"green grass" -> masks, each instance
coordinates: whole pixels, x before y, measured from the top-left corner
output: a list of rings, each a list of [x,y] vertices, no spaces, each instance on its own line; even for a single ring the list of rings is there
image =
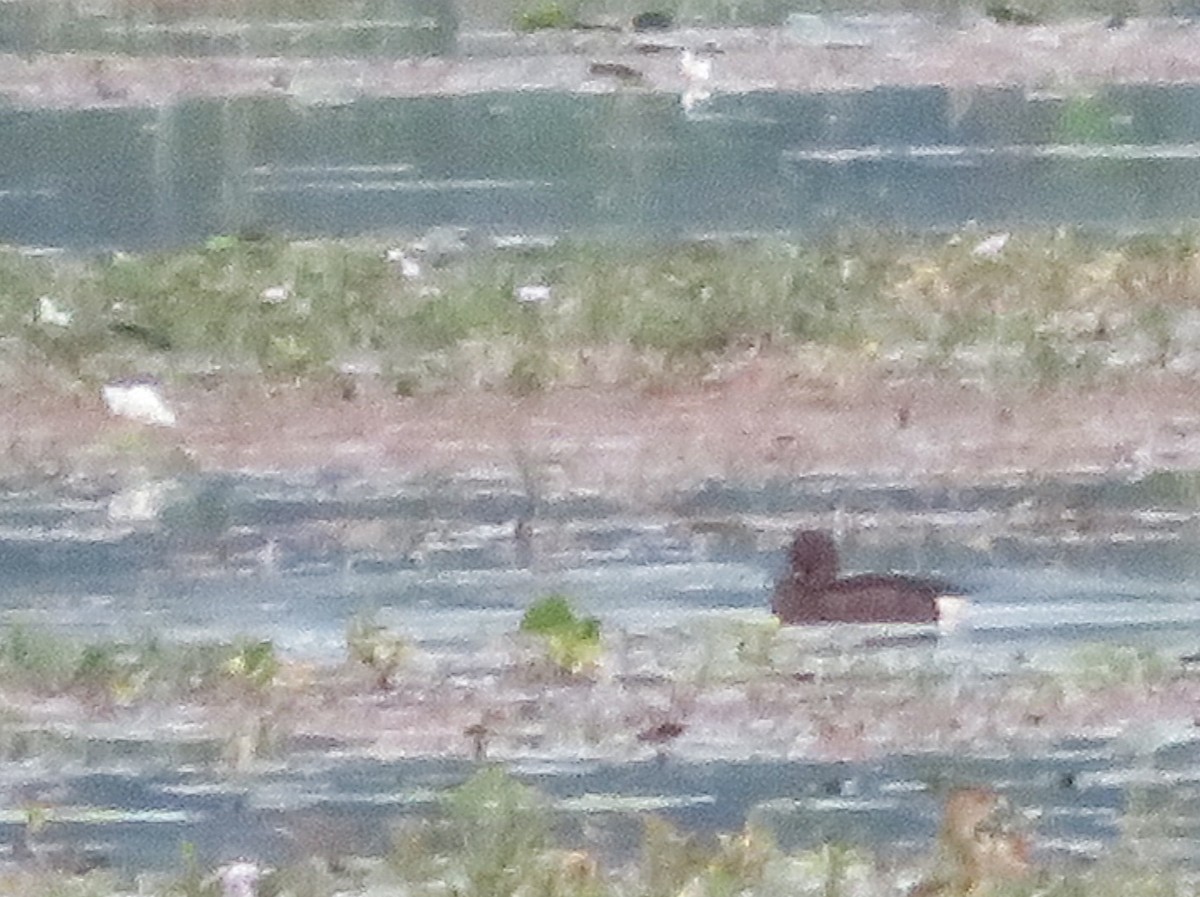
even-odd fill
[[[570,28],[574,22],[574,16],[561,4],[553,0],[528,0],[518,5],[513,22],[515,30],[522,32],[532,32],[541,30]]]
[[[828,843],[790,853],[780,848],[768,830],[749,823],[741,832],[713,836],[691,834],[656,816],[643,817],[641,848],[633,864],[608,871],[601,869],[586,845],[561,845],[551,836],[549,801],[495,767],[481,771],[445,798],[441,820],[406,825],[399,830],[387,869],[397,880],[377,879],[373,893],[442,894],[447,891],[467,897],[509,897],[517,893],[540,897],[678,897],[681,893],[698,897],[769,897],[786,894],[853,895],[891,895],[906,892],[913,878],[929,870],[929,863],[917,857],[898,869],[894,859],[883,863],[871,850],[857,845]],[[1135,838],[1128,834],[1099,861],[1089,866],[1043,866],[1024,879],[997,883],[972,893],[1025,897],[1039,895],[1104,897],[1136,893],[1151,895],[1197,894],[1196,887],[1183,873],[1156,867],[1145,859]],[[1138,808],[1131,808],[1128,832],[1145,828]]]
[[[793,851],[782,850],[769,831],[751,824],[738,833],[694,835],[654,815],[643,818],[640,852],[632,862],[605,869],[591,845],[564,844],[565,837],[555,837],[550,800],[496,767],[488,767],[444,794],[439,811],[424,821],[407,820],[396,829],[393,848],[386,858],[338,857],[333,861],[312,855],[266,871],[258,893],[265,895],[370,895],[374,897],[652,897],[782,897],[786,895],[885,897],[908,892],[910,884],[931,868],[928,859],[918,856],[903,860],[854,844],[826,843]],[[1126,811],[1126,832],[1096,863],[1045,863],[1020,880],[990,883],[970,893],[998,897],[1113,897],[1183,897],[1198,894],[1196,882],[1174,864],[1154,864],[1134,831],[1144,829],[1143,808],[1135,799]],[[43,897],[101,897],[123,893],[112,874],[69,875],[42,868],[0,870],[2,892]],[[136,891],[148,897],[216,897],[221,893],[215,870],[205,869],[185,843],[176,875],[144,875]],[[960,893],[951,888],[937,893],[951,897]]]
[[[1176,665],[1152,649],[1129,645],[1092,644],[1083,646],[1072,652],[1069,677],[1080,689],[1097,690],[1122,686],[1134,686],[1142,688],[1163,683],[1177,670]]]
[[[72,694],[96,705],[127,704],[156,700],[257,698],[265,694],[274,683],[281,664],[270,641],[244,640],[231,643],[168,643],[150,635],[135,641],[106,641],[84,642],[34,626],[14,622],[0,630],[0,687],[26,689],[42,695]]]
[[[714,25],[770,25],[783,23],[791,13],[857,15],[875,13],[887,14],[908,12],[947,16],[987,14],[995,20],[1015,25],[1040,23],[1071,18],[1106,18],[1114,14],[1153,16],[1168,15],[1170,8],[1167,0],[1021,0],[1017,2],[970,0],[670,0],[648,5],[638,5],[625,0],[588,0],[571,6],[575,14],[566,20],[589,23],[627,21],[637,13],[651,9],[669,11],[678,22]],[[499,24],[501,19],[493,5],[485,0],[464,0],[462,14],[464,22]],[[526,11],[547,9],[545,4],[518,3],[514,20],[519,30],[533,30],[527,25]],[[564,27],[563,23],[552,20],[546,27]]]
[[[86,262],[67,258],[28,258],[14,251],[0,252],[0,325],[20,336],[26,377],[40,371],[88,384],[137,369],[181,380],[248,375],[278,382],[331,381],[344,364],[376,370],[400,397],[469,387],[525,394],[562,386],[692,382],[749,351],[879,366],[888,370],[1033,386],[1085,385],[1144,371],[1196,364],[1200,351],[1194,320],[1200,309],[1200,247],[1192,233],[1113,239],[1062,230],[1017,232],[997,258],[977,258],[972,252],[982,233],[935,236],[851,233],[811,242],[777,240],[644,246],[572,243],[524,252],[481,251],[463,256],[413,282],[391,269],[374,243],[213,240],[204,248]],[[69,328],[32,320],[32,311],[43,294],[75,315]],[[533,280],[550,284],[553,298],[542,306],[524,308],[513,296],[514,287]],[[284,287],[285,299],[272,302],[261,297],[271,287]]]

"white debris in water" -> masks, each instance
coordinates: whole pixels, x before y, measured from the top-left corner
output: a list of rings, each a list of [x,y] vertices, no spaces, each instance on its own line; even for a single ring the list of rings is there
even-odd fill
[[[102,389],[102,396],[110,413],[149,425],[170,427],[176,425],[176,417],[159,392],[157,383],[151,380],[133,380],[117,381],[105,385]]]
[[[707,85],[711,77],[712,69],[712,58],[699,56],[690,49],[683,49],[679,62],[680,71],[686,82],[684,91],[681,95],[681,104],[685,112],[690,112],[698,105],[711,98],[711,92]]]
[[[260,293],[259,297],[262,302],[266,304],[280,304],[286,302],[291,298],[292,292],[290,284],[280,284],[264,288]]]
[[[363,96],[364,78],[361,72],[354,77],[322,71],[317,65],[301,64],[294,73],[289,86],[289,93],[294,103],[302,107],[308,106],[321,107],[338,107],[351,105]]]
[[[466,227],[446,225],[440,225],[432,228],[420,239],[412,244],[412,249],[421,255],[432,266],[439,267],[470,252],[478,244],[478,235]]]
[[[1117,753],[1144,758],[1150,756],[1165,748],[1181,745],[1191,745],[1197,742],[1196,728],[1192,717],[1189,716],[1163,719],[1131,719],[1115,739],[1113,745]]]
[[[896,32],[911,31],[917,23],[904,16],[856,16],[800,13],[791,13],[785,21],[785,33],[791,42],[807,46],[841,49],[863,49],[871,47],[877,39],[886,40]]]
[[[59,257],[65,254],[65,250],[61,247],[39,246],[31,246],[17,249],[18,254],[25,258],[54,258]]]
[[[666,810],[711,805],[716,803],[716,799],[709,794],[649,795],[631,795],[612,793],[589,793],[576,797],[561,798],[554,807],[561,812],[592,813],[607,813],[620,812],[629,813],[660,812]],[[569,775],[578,772],[568,768],[561,773]]]
[[[701,57],[689,49],[684,49],[681,54],[679,64],[682,75],[690,82],[702,82],[707,81],[711,78],[712,68],[712,61],[710,57]]]
[[[554,247],[558,241],[557,237],[550,235],[507,234],[494,237],[491,241],[493,248],[501,250],[539,248],[546,249]]]
[[[695,108],[706,101],[711,98],[711,92],[705,89],[701,89],[690,86],[681,94],[680,102],[685,113],[692,113]]]
[[[1008,232],[1002,232],[988,237],[977,244],[971,251],[972,257],[990,259],[998,257],[1004,249],[1011,236]]]
[[[523,284],[514,290],[515,299],[522,304],[529,306],[547,304],[552,296],[551,287],[544,284]]]
[[[107,511],[109,521],[115,523],[136,523],[153,521],[157,519],[165,507],[170,493],[175,484],[170,480],[141,483],[125,488],[111,497]]]
[[[58,306],[50,296],[44,295],[38,299],[38,306],[34,316],[36,322],[62,327],[67,327],[71,325],[73,318],[73,313]]]

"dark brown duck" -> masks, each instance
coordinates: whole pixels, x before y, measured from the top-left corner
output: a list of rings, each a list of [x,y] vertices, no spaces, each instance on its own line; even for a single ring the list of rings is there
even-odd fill
[[[772,610],[784,624],[843,622],[858,623],[904,622],[933,623],[939,620],[939,598],[954,594],[954,588],[942,580],[893,574],[866,574],[840,578],[838,552],[832,537],[824,531],[801,530],[796,535],[789,550],[789,569],[776,585],[772,599]]]

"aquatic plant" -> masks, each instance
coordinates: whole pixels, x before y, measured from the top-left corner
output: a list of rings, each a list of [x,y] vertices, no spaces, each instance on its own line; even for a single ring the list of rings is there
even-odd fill
[[[175,700],[225,690],[236,697],[263,696],[273,684],[280,667],[271,642],[246,640],[233,643],[185,643],[169,644],[150,634],[133,641],[103,640],[86,643],[37,627],[17,623],[6,627],[0,637],[0,683],[51,694],[64,693],[76,695],[87,702],[104,706],[154,699]]]
[[[95,643],[84,647],[77,663],[69,687],[81,692],[93,702],[127,704],[139,696],[146,682],[148,671],[135,655],[125,647],[114,643]]]
[[[545,649],[546,656],[556,670],[571,675],[577,675],[592,669],[598,664],[602,651],[600,636],[600,621],[594,617],[581,618],[576,616],[566,595],[553,594],[538,600],[527,609],[520,624],[520,631],[539,637]]]
[[[480,771],[446,796],[443,807],[459,849],[457,863],[465,897],[512,897],[526,878],[537,873],[536,858],[550,843],[546,801],[538,792],[514,779],[499,767],[489,767]]]
[[[1118,110],[1102,96],[1082,93],[1069,96],[1064,103],[1060,114],[1055,136],[1060,143],[1109,144],[1119,142],[1121,135],[1114,121],[1118,116]]]
[[[569,28],[573,22],[573,18],[558,0],[527,0],[514,12],[514,26],[517,31],[528,32],[543,30]]]
[[[224,477],[212,477],[193,483],[190,487],[175,490],[160,516],[163,530],[172,541],[193,550],[217,550],[233,522],[234,484]]]
[[[1003,0],[990,0],[985,7],[985,11],[989,18],[999,24],[1025,26],[1040,24],[1042,20],[1039,15],[1024,8]]]
[[[122,656],[128,657],[129,677],[140,686],[139,696],[164,700],[177,700],[213,694],[228,686],[231,676],[236,682],[241,680],[231,674],[230,666],[241,647],[235,644],[215,642],[195,643],[178,643],[165,641],[150,633],[133,644],[122,647]]]
[[[280,663],[271,640],[247,640],[234,645],[230,654],[222,666],[222,671],[234,685],[253,694],[262,694],[273,684],[280,669]]]
[[[1082,645],[1072,653],[1070,665],[1070,679],[1077,687],[1088,690],[1096,690],[1120,686],[1134,686],[1143,687],[1164,681],[1176,667],[1164,659],[1156,650],[1143,646],[1103,644]]]
[[[7,681],[20,686],[51,692],[59,690],[69,682],[78,661],[78,648],[71,640],[42,628],[18,622],[7,625],[0,635],[0,674]]]
[[[1193,508],[1200,507],[1200,471],[1190,470],[1157,470],[1149,473],[1138,481],[1137,488],[1144,501],[1151,505],[1158,506]]]
[[[700,839],[680,830],[662,817],[650,815],[643,820],[643,834],[640,852],[639,871],[646,897],[676,897],[687,883],[704,872],[710,856],[709,847]]]
[[[786,663],[791,657],[780,650],[787,645],[779,638],[781,626],[777,618],[772,616],[759,620],[704,620],[690,627],[685,663],[678,673],[685,679],[703,687],[713,684],[752,681],[779,672],[781,663]]]
[[[166,897],[220,897],[219,884],[200,864],[194,843],[185,841],[180,844],[180,857],[182,868],[176,879],[168,884],[164,893]]]
[[[557,366],[547,350],[534,347],[520,353],[514,360],[507,379],[507,386],[515,395],[526,396],[540,392],[548,388],[558,379],[556,375]]]
[[[773,666],[773,655],[780,629],[778,618],[773,617],[767,620],[742,622],[736,627],[737,645],[736,649],[738,660],[753,670],[771,670]]]
[[[499,767],[489,765],[443,796],[437,820],[410,821],[397,828],[387,865],[404,881],[404,893],[434,896],[450,892],[469,897],[603,897],[611,892],[589,851],[565,850],[552,844],[550,804],[540,792],[518,781]]]
[[[933,874],[911,892],[911,897],[965,897],[970,894],[993,893],[1028,878],[1031,870],[1029,837],[1014,823],[1015,815],[1006,799],[989,788],[965,787],[952,790],[946,796],[938,837],[937,866]]]
[[[16,868],[0,871],[0,893],[25,897],[110,897],[122,893],[115,875],[109,870],[94,870],[82,874],[69,870],[35,869]]]
[[[371,615],[353,615],[347,626],[346,639],[347,649],[351,660],[366,667],[374,674],[376,687],[381,691],[391,688],[394,675],[407,657],[409,650],[407,640],[384,625],[377,623]]]
[[[790,881],[792,888],[802,894],[820,895],[820,897],[838,897],[871,892],[879,888],[881,883],[872,855],[859,847],[843,843],[825,843],[791,857],[786,865],[790,874],[785,880]]]
[[[658,816],[650,815],[643,820],[643,837],[638,868],[645,897],[676,897],[682,893],[693,897],[728,897],[757,890],[763,883],[769,866],[782,856],[769,831],[750,823],[739,833],[702,836],[685,832]],[[787,886],[789,890],[796,884],[790,881]]]
[[[997,793],[985,787],[959,788],[948,792],[937,842],[929,844],[930,860],[902,859],[855,844],[826,842],[788,853],[779,848],[767,827],[752,824],[738,832],[706,836],[689,832],[653,815],[646,817],[637,862],[610,874],[603,871],[590,850],[556,845],[547,798],[497,767],[487,767],[442,796],[436,817],[403,822],[396,831],[394,848],[385,860],[348,856],[331,863],[310,854],[263,875],[258,894],[300,897],[403,894],[412,897],[782,897],[868,897],[906,893],[916,897],[1079,897],[1122,897],[1129,894],[1166,897],[1195,893],[1188,873],[1169,857],[1157,857],[1138,838],[1162,835],[1170,842],[1174,811],[1162,818],[1164,795],[1144,804],[1137,788],[1128,812],[1159,828],[1149,833],[1144,825],[1124,827],[1121,839],[1095,863],[1032,866],[1021,818]],[[105,897],[118,892],[110,878],[61,874],[43,866],[28,869],[0,868],[0,892],[41,897]],[[138,892],[152,897],[220,897],[222,876],[231,867],[204,868],[190,844],[182,847],[179,872],[169,881],[140,876]]]

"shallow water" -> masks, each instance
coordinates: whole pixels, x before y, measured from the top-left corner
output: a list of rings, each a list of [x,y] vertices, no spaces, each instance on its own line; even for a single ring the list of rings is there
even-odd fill
[[[185,244],[245,228],[305,236],[419,232],[436,226],[467,226],[484,235],[561,234],[667,238],[745,231],[822,233],[860,224],[916,229],[1073,223],[1119,230],[1193,221],[1200,209],[1200,91],[1193,85],[1112,85],[1058,94],[1015,87],[956,90],[935,86],[804,94],[764,90],[719,94],[687,110],[677,94],[657,92],[581,93],[525,90],[461,96],[386,98],[359,95],[345,76],[326,76],[288,96],[188,101],[159,108],[25,109],[0,107],[0,242],[79,249],[141,248]]]
[[[154,521],[111,520],[116,494],[6,494],[0,501],[1,616],[89,638],[128,637],[148,632],[179,640],[270,638],[288,656],[332,662],[342,659],[347,619],[365,609],[412,639],[426,662],[465,677],[487,677],[504,658],[495,648],[533,598],[562,590],[615,637],[652,640],[683,657],[709,622],[767,620],[766,597],[790,531],[800,525],[838,529],[846,569],[932,572],[963,585],[972,598],[965,626],[939,639],[925,630],[840,627],[791,634],[820,667],[837,668],[868,656],[897,670],[939,670],[969,686],[1015,667],[1069,671],[1081,647],[1098,643],[1149,648],[1170,662],[1200,648],[1200,515],[1186,476],[1156,475],[1137,481],[1103,478],[1017,480],[965,488],[933,488],[816,478],[747,488],[713,483],[679,495],[654,511],[631,509],[588,495],[533,502],[503,478],[371,485],[327,479],[205,478],[175,484],[172,501]],[[1002,788],[1041,816],[1033,824],[1042,851],[1094,857],[1117,837],[1131,807],[1169,806],[1178,816],[1171,836],[1155,842],[1168,854],[1181,837],[1199,836],[1200,733],[1188,718],[1079,738],[1057,738],[1039,756],[998,746],[981,757],[934,750],[836,763],[763,754],[752,735],[727,742],[698,740],[655,760],[652,751],[580,758],[577,746],[546,739],[504,762],[554,797],[567,831],[583,826],[613,855],[628,855],[638,835],[628,815],[652,809],[692,829],[729,830],[754,817],[773,828],[786,848],[839,839],[916,850],[932,836],[937,809],[930,783],[979,780]],[[173,866],[186,839],[209,861],[247,854],[277,860],[299,851],[295,831],[309,825],[339,826],[356,849],[383,850],[387,819],[429,811],[438,792],[471,774],[470,760],[442,757],[390,760],[370,757],[337,740],[285,739],[272,760],[236,777],[216,771],[222,745],[148,719],[144,733],[93,725],[88,738],[11,726],[0,825],[13,834],[22,822],[21,801],[44,794],[57,809],[45,839],[93,846],[124,867]],[[534,536],[529,546],[514,539],[514,521],[532,512]]]

